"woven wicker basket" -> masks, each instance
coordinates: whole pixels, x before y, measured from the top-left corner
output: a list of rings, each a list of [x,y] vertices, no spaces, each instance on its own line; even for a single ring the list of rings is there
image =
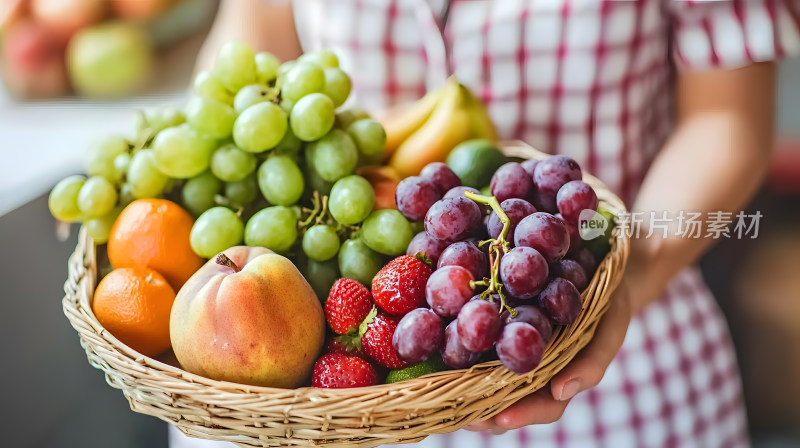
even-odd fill
[[[523,397],[541,388],[589,342],[625,267],[630,243],[623,235],[613,239],[611,251],[600,264],[583,296],[583,309],[576,322],[557,331],[547,348],[540,366],[533,372],[523,375],[513,374],[496,361],[477,365],[467,370],[446,371],[399,383],[352,389],[328,389],[302,388],[293,390],[250,386],[212,380],[192,374],[171,365],[142,355],[123,344],[101,326],[90,307],[98,275],[97,255],[92,241],[82,229],[77,247],[69,261],[69,273],[63,305],[64,313],[78,333],[91,365],[105,372],[108,384],[123,391],[133,411],[154,416],[174,425],[189,436],[232,442],[240,446],[329,446],[368,447],[391,443],[419,441],[431,434],[451,432],[495,415]],[[602,206],[616,213],[624,211],[624,204],[597,179],[588,175],[584,177],[596,190]],[[524,144],[513,143],[505,146],[506,155],[522,158],[542,158],[543,154]]]

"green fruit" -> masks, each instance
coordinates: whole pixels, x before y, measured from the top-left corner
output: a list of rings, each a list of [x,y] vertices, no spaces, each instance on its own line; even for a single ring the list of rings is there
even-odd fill
[[[385,383],[389,384],[401,381],[409,380],[440,371],[449,370],[438,355],[435,355],[427,360],[407,367],[402,369],[392,370],[388,373]]]
[[[138,26],[121,22],[115,22],[82,29],[71,38],[67,52],[67,64],[73,87],[81,94],[92,97],[116,97],[128,95],[136,91],[147,79],[153,63],[151,43],[146,32]]]
[[[463,142],[454,148],[448,156],[446,163],[462,181],[463,185],[475,188],[481,188],[490,183],[492,175],[502,165],[507,162],[507,158],[491,141],[482,139],[475,139]]]
[[[612,232],[616,225],[615,216],[612,212],[602,207],[598,207],[597,212],[608,220],[609,224],[606,229],[603,235],[590,240],[584,241],[585,247],[587,247],[598,262],[602,260],[610,250],[610,240],[612,236]]]

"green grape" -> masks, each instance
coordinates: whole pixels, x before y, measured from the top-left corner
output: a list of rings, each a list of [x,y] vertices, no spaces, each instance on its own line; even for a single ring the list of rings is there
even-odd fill
[[[219,101],[213,99],[200,97],[193,97],[189,102],[186,109],[186,114],[187,120],[193,129],[199,133],[215,139],[220,139],[228,137],[231,135],[233,124],[236,118],[236,113],[233,108]]]
[[[250,218],[245,226],[244,239],[245,244],[249,246],[261,246],[280,253],[284,253],[294,244],[297,239],[298,234],[297,227],[297,214],[291,207],[281,206],[272,206],[259,211]]]
[[[78,199],[79,193],[85,183],[86,177],[79,175],[72,175],[60,181],[55,185],[50,194],[48,200],[49,209],[54,218],[61,221],[68,222],[76,222],[81,219],[82,213],[78,205]]]
[[[305,276],[318,298],[324,302],[327,298],[331,288],[335,282],[340,276],[336,259],[334,258],[322,262],[311,259],[307,260],[303,269]]]
[[[234,100],[233,106],[236,113],[239,114],[252,105],[272,100],[272,89],[264,85],[258,84],[252,84],[242,88],[237,94]]]
[[[354,122],[358,120],[370,118],[370,116],[365,110],[358,108],[352,108],[350,109],[344,110],[337,113],[335,117],[336,125],[339,128],[345,130]]]
[[[215,197],[222,187],[222,183],[210,171],[206,171],[186,181],[181,192],[181,198],[184,206],[193,216],[198,216],[215,205]]]
[[[170,108],[161,108],[150,114],[149,121],[154,130],[158,132],[169,127],[177,126],[186,122],[186,117],[181,110]]]
[[[113,162],[116,180],[118,181],[122,180],[128,170],[129,164],[130,166],[131,156],[129,153],[125,152],[120,154],[115,157]]]
[[[270,83],[276,79],[278,75],[278,71],[281,64],[280,60],[273,54],[266,52],[262,52],[255,55],[255,60],[257,72],[257,79],[259,83],[264,84]]]
[[[193,86],[195,94],[201,97],[214,99],[229,105],[233,105],[234,97],[212,73],[208,71],[202,71],[197,74],[194,80]]]
[[[102,176],[112,182],[118,182],[121,178],[118,172],[115,168],[114,161],[117,156],[128,152],[129,148],[129,144],[127,140],[119,136],[109,136],[101,140],[95,142],[89,146],[86,157],[86,167],[88,176]]]
[[[492,195],[491,191],[491,187],[488,185],[480,189],[481,194],[483,195],[490,196]]]
[[[412,230],[412,231],[415,235],[418,233],[423,232],[425,231],[424,224],[424,220],[420,221],[415,221],[410,223]]]
[[[204,258],[211,258],[231,247],[241,244],[243,238],[244,226],[239,216],[230,209],[223,207],[213,207],[200,215],[195,222],[190,233],[190,244],[195,253]]]
[[[351,90],[351,81],[349,77],[345,72],[338,68],[327,68],[324,70],[325,82],[325,87],[323,92],[330,97],[336,107],[341,106],[347,99]]]
[[[136,152],[133,156],[127,172],[127,183],[131,189],[131,194],[138,199],[159,197],[165,190],[169,180],[167,176],[157,168],[155,161],[155,157],[151,149],[144,149]]]
[[[281,64],[278,70],[278,78],[282,79],[285,78],[289,71],[295,66],[296,62],[297,61],[288,61]]]
[[[358,152],[355,145],[350,137],[343,131],[334,129],[322,138],[311,145],[313,148],[313,157],[312,161],[315,171],[326,181],[333,182],[353,172],[357,165],[358,159]]]
[[[314,93],[304,97],[297,102],[292,109],[290,120],[291,128],[294,133],[300,140],[307,141],[313,141],[322,138],[332,128],[335,117],[335,107],[332,100],[324,94],[318,93]]]
[[[123,207],[115,207],[108,213],[102,217],[90,219],[84,222],[84,226],[86,229],[89,236],[93,239],[95,244],[104,244],[108,241],[112,227]]]
[[[385,148],[387,136],[384,128],[378,121],[371,119],[362,119],[354,122],[347,128],[347,132],[354,141],[360,152],[366,155],[371,155],[382,154]]]
[[[246,85],[255,83],[256,79],[256,69],[255,54],[251,47],[246,43],[240,40],[236,40],[228,43],[222,47],[217,56],[214,67],[213,73],[219,80],[226,89],[232,92],[236,92]]]
[[[339,60],[335,53],[330,50],[324,49],[314,51],[304,54],[297,59],[302,62],[312,62],[324,68],[339,68]]]
[[[295,102],[286,98],[282,98],[280,104],[281,109],[289,116],[295,104]]]
[[[311,192],[316,191],[321,195],[329,195],[332,189],[333,183],[325,180],[321,178],[317,172],[312,168],[307,170],[308,183]]]
[[[399,211],[392,209],[383,209],[373,211],[363,223],[361,228],[360,237],[363,242],[371,249],[383,254],[394,256],[404,254],[413,236],[413,234],[410,224],[406,219]]]
[[[255,173],[252,173],[244,179],[239,181],[227,182],[224,187],[224,194],[233,204],[243,206],[252,202],[257,198],[258,188],[257,177]]]
[[[303,193],[305,186],[302,172],[296,163],[288,156],[274,156],[269,158],[258,168],[258,184],[262,193],[269,203],[276,205],[282,205],[286,206],[295,204],[299,200]]]
[[[125,183],[121,185],[119,195],[119,206],[124,207],[137,199],[133,194],[133,188],[130,183]]]
[[[342,276],[356,280],[368,287],[371,285],[372,280],[377,273],[383,266],[382,256],[368,247],[359,239],[347,239],[341,246],[338,256],[339,268]]]
[[[233,137],[238,147],[248,152],[257,153],[273,148],[282,140],[288,126],[286,114],[280,107],[270,102],[262,102],[245,109],[236,120],[233,129]]]
[[[319,65],[311,63],[303,63],[297,62],[286,74],[285,79],[282,80],[281,89],[282,96],[296,102],[308,94],[325,91],[325,74],[323,70]]]
[[[340,243],[338,235],[336,231],[332,226],[319,224],[321,225],[315,225],[308,229],[305,233],[302,240],[302,247],[304,252],[310,259],[318,261],[325,261],[334,258],[339,250]]]
[[[101,176],[90,176],[81,188],[77,200],[78,206],[84,216],[91,218],[95,218],[104,216],[112,210],[117,202],[118,197],[118,193],[114,185],[107,179]]]
[[[382,165],[384,154],[380,153],[370,155],[366,155],[360,152],[359,153],[358,167]]]
[[[328,204],[329,209],[334,219],[340,223],[347,225],[351,225],[359,223],[366,219],[373,209],[375,200],[375,194],[373,189],[369,182],[361,176],[355,175],[349,175],[338,180],[333,186],[330,193]]]
[[[212,155],[210,166],[213,173],[216,177],[225,182],[238,181],[243,179],[250,174],[255,171],[257,160],[254,154],[243,151],[231,143],[222,146],[215,151]]]
[[[275,148],[274,147],[273,153],[279,155],[286,155],[292,157],[297,162],[299,158],[299,154],[302,147],[302,141],[298,139],[290,129],[287,130],[284,136]]]
[[[192,177],[201,173],[208,168],[211,155],[215,147],[215,141],[197,133],[191,128],[185,125],[167,128],[157,135],[152,145],[153,154],[156,165],[160,171],[173,178],[183,179]]]

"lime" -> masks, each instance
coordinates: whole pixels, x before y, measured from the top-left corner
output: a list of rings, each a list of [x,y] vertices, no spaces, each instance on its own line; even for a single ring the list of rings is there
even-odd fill
[[[606,229],[603,235],[593,239],[584,242],[586,246],[594,256],[596,260],[602,260],[610,250],[610,241],[614,227],[616,226],[615,215],[610,211],[602,207],[598,207],[597,212],[608,220],[609,224]]]
[[[463,185],[478,188],[488,185],[494,172],[502,165],[507,162],[507,158],[502,153],[491,141],[483,139],[472,139],[464,142],[455,147],[448,156],[446,163],[462,181]]]
[[[439,355],[436,354],[427,360],[407,367],[402,369],[394,370],[390,370],[385,380],[387,384],[413,379],[429,374],[445,370],[448,370],[448,368],[441,359]]]

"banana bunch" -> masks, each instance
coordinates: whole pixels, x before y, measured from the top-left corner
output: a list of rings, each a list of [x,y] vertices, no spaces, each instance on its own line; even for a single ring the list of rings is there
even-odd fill
[[[418,175],[425,165],[432,162],[444,162],[452,149],[461,142],[475,138],[497,140],[497,134],[484,105],[464,86],[459,83],[455,77],[451,77],[443,87],[427,94],[422,98],[405,109],[388,115],[381,121],[386,131],[387,139],[385,152],[388,163],[403,177]]]

